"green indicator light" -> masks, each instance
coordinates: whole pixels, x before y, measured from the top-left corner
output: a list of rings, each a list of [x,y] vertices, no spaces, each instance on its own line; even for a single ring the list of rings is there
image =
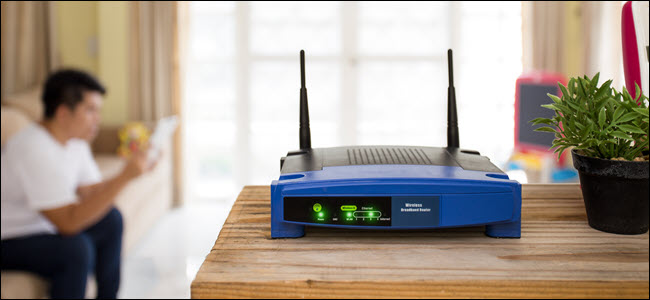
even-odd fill
[[[321,212],[317,215],[320,217],[323,217],[324,216],[323,212]]]
[[[369,214],[370,218],[371,217],[374,215],[371,211]]]
[[[316,212],[320,212],[322,208],[321,204],[317,203],[313,205],[313,210]]]
[[[347,215],[347,217],[352,217],[352,213],[348,212]]]
[[[357,206],[353,205],[343,205],[342,207],[341,205],[341,210],[344,211],[355,211],[357,210]]]

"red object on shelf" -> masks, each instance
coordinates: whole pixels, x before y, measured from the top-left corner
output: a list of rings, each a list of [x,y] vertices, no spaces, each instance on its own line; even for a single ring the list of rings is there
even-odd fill
[[[516,81],[515,104],[515,114],[514,119],[515,123],[514,148],[516,152],[528,153],[532,152],[542,154],[552,153],[553,150],[550,150],[552,139],[540,132],[533,132],[532,124],[528,123],[535,118],[540,117],[551,118],[555,112],[539,106],[543,104],[550,104],[554,103],[546,93],[551,93],[561,98],[561,91],[557,82],[567,85],[567,80],[565,76],[557,73],[541,72],[529,72],[521,75]],[[564,156],[563,154],[560,163],[564,161]]]
[[[647,93],[648,85],[648,52],[648,47],[647,32],[644,32],[644,24],[646,31],[648,26],[647,7],[647,3],[629,1],[624,4],[622,9],[621,22],[622,49],[625,80],[627,89],[630,94],[636,98],[636,93],[635,82],[639,86],[641,90]]]

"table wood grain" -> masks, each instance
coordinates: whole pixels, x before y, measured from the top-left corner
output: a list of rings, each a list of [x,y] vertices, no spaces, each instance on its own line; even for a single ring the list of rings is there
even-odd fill
[[[413,231],[372,230],[368,231],[307,227],[305,237],[295,239],[270,239],[270,186],[247,186],[241,191],[215,243],[191,285],[191,298],[477,298],[649,298],[648,235],[618,235],[601,232],[588,226],[581,193],[577,184],[549,185],[530,184],[522,187],[522,237],[518,239],[498,239],[485,236],[483,227]]]

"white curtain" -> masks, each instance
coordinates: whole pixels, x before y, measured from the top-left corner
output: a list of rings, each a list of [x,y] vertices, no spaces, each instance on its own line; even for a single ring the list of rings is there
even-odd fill
[[[563,44],[565,33],[565,6],[564,2],[546,2],[532,1],[532,2],[522,2],[522,18],[523,66],[524,71],[542,71],[564,73],[564,67],[566,63]]]
[[[1,93],[2,99],[9,95],[24,91],[41,85],[49,72],[58,67],[58,58],[56,51],[55,23],[52,3],[43,1],[1,1]]]
[[[178,50],[177,37],[177,10],[178,4],[174,2],[158,1],[139,1],[131,3],[131,24],[130,83],[130,119],[144,121],[155,121],[160,118],[172,114],[173,110],[173,102],[177,92],[178,84],[176,79]]]
[[[178,206],[183,203],[182,194],[182,166],[180,136],[182,122],[180,110],[179,55],[179,9],[182,5],[175,1],[138,1],[129,3],[131,24],[129,55],[129,119],[152,124],[159,119],[173,114],[178,116],[181,121],[174,137],[171,156],[173,155],[174,204]]]
[[[524,71],[542,71],[562,73],[568,76],[591,76],[600,71],[601,83],[608,79],[614,79],[614,86],[621,88],[623,81],[621,47],[621,13],[622,3],[618,1],[569,1],[553,2],[531,1],[522,3],[522,13],[523,67]]]

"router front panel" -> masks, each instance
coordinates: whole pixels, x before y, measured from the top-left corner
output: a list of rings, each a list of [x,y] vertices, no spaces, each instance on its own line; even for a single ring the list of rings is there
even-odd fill
[[[517,182],[503,178],[496,178],[485,172],[467,171],[457,168],[464,177],[475,179],[445,178],[438,176],[423,178],[400,178],[399,174],[424,174],[423,169],[453,169],[448,167],[395,165],[390,169],[380,166],[361,166],[326,168],[322,170],[284,175],[272,184],[272,237],[301,237],[304,233],[304,226],[362,229],[424,229],[487,225],[486,232],[489,236],[504,237],[520,237],[520,230],[521,189]],[[366,175],[373,174],[372,169],[384,171],[383,177],[378,176],[360,177]],[[427,174],[443,173],[431,170]]]
[[[359,226],[391,226],[391,197],[346,197],[342,196],[336,197],[324,197],[312,196],[310,197],[284,197],[284,220],[299,223],[322,224],[348,225]]]
[[[326,197],[320,196],[284,197],[283,202],[284,221],[299,224],[316,226],[321,225],[342,225],[348,227],[365,227],[422,228],[436,228],[460,226],[483,225],[493,223],[512,221],[517,212],[515,210],[515,200],[512,193],[489,193],[487,194],[460,194],[416,196],[411,195],[391,196],[336,196]]]

